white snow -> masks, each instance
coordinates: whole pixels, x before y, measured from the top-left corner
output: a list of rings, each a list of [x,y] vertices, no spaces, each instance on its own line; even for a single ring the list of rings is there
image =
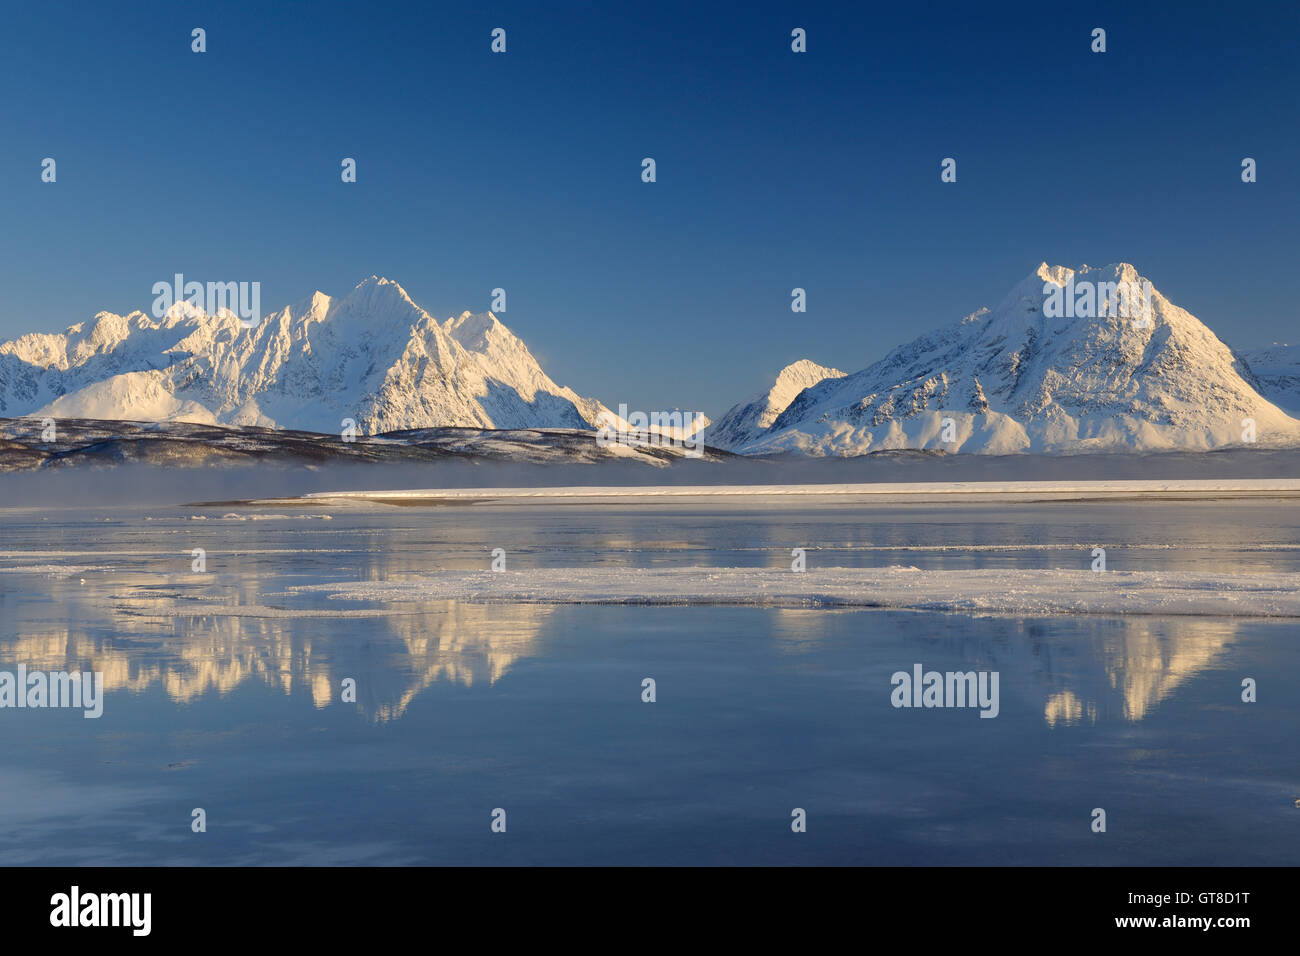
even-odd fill
[[[167,612],[171,616],[186,618],[213,616],[217,617],[267,619],[326,619],[351,618],[360,619],[401,616],[407,613],[393,608],[351,609],[284,608],[258,604],[227,604],[187,602],[172,602]]]
[[[50,577],[65,577],[98,571],[113,570],[109,567],[94,565],[70,565],[45,564],[41,565],[20,565],[4,567],[0,567],[0,573],[20,573],[33,574]]]
[[[219,520],[242,521],[281,521],[304,520],[332,520],[334,516],[327,514],[301,514],[297,515],[252,513],[254,514],[226,513],[221,515]],[[207,516],[190,516],[190,520],[207,520]]]
[[[393,602],[424,602],[448,600],[471,603],[685,605],[746,605],[792,607],[866,607],[1016,615],[1110,614],[1212,615],[1251,617],[1300,617],[1300,573],[1253,573],[1246,575],[1176,572],[1009,569],[923,570],[907,567],[865,568],[811,568],[801,573],[782,568],[594,568],[568,567],[504,571],[448,571],[384,582],[368,581],[302,586],[293,592],[327,592],[331,598]]]
[[[70,394],[61,396],[34,414],[56,418],[119,419],[126,417],[139,421],[182,421],[203,424],[216,424],[215,415],[198,402],[178,399],[170,390],[167,376],[160,370],[123,373],[89,385]]]

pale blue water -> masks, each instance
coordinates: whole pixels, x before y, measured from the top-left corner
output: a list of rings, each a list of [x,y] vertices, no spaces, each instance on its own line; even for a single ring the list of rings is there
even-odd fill
[[[1111,568],[1297,570],[1300,509],[1289,503],[1240,501],[808,509],[747,514],[712,508],[451,508],[261,521],[189,520],[199,509],[0,512],[0,568],[52,565],[89,568],[66,576],[0,570],[0,668],[100,669],[108,686],[103,718],[86,721],[78,711],[0,709],[0,864],[321,863],[871,863],[1293,864],[1300,849],[1299,621],[1143,617],[975,618],[931,613],[682,607],[392,605],[285,592],[295,584],[364,581],[487,565],[492,547],[506,548],[512,566],[788,565],[790,547],[808,547],[810,565],[910,564],[920,567],[1087,567],[1092,546],[1105,545]],[[889,675],[918,661],[928,670],[998,670],[1000,716],[981,720],[973,709],[893,709]],[[208,575],[189,574],[192,548],[206,549]],[[1241,678],[1258,680],[1258,703],[1240,702]],[[807,833],[790,832],[791,809],[807,810]],[[1090,832],[1092,808],[1107,810],[1107,833]],[[342,679],[357,680],[358,703],[340,701]],[[207,810],[207,833],[190,832],[194,807]],[[490,832],[491,812],[506,809],[507,833]],[[642,678],[657,681],[657,702],[641,702]]]

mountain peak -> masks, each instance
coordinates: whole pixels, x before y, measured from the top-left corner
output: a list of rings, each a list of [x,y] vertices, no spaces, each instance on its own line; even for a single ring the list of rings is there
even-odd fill
[[[1073,276],[1077,281],[1082,278],[1097,282],[1121,281],[1138,282],[1142,280],[1135,266],[1126,262],[1116,262],[1102,266],[1092,267],[1082,264],[1076,268],[1071,268],[1061,265],[1051,265],[1043,261],[1030,279],[1036,278],[1063,287]]]
[[[365,319],[368,326],[436,324],[432,317],[412,299],[403,287],[394,280],[372,275],[356,285],[352,291],[336,303],[336,308],[331,310],[331,315],[343,315]]]
[[[381,276],[371,275],[357,284],[352,291],[346,298],[360,297],[371,301],[382,298],[395,299],[415,304],[403,286],[396,281]]]
[[[799,392],[828,378],[840,378],[845,374],[837,369],[820,365],[808,359],[801,359],[784,367],[775,378],[773,386],[767,393],[773,400],[779,402],[784,400],[783,409]]]
[[[474,313],[467,310],[457,317],[449,318],[444,325],[445,330],[460,342],[463,346],[472,350],[482,350],[495,338],[503,337],[516,338],[492,312]]]
[[[375,274],[370,275],[354,285],[354,289],[360,289],[364,287],[375,286],[396,286],[399,290],[401,287],[399,283],[386,277],[382,277]]]
[[[707,442],[718,447],[727,448],[739,447],[755,440],[765,432],[802,392],[828,379],[842,378],[846,374],[836,369],[826,367],[807,359],[801,359],[782,368],[768,389],[735,406],[707,431]]]
[[[1072,452],[1103,450],[1205,449],[1251,441],[1274,445],[1300,443],[1300,423],[1260,394],[1250,371],[1202,322],[1155,291],[1129,262],[1071,268],[1044,263],[1013,288],[998,307],[920,336],[858,373],[805,388],[757,438],[732,449],[756,454],[795,451],[816,455],[854,455],[885,448],[922,448],[1002,454],[1019,451]]]
[[[370,289],[384,289],[403,298],[411,298],[399,282],[383,276],[366,276],[351,289],[355,292]]]

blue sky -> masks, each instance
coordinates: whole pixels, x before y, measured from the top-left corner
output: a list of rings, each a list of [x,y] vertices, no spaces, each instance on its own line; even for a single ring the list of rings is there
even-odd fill
[[[4,6],[0,19],[0,336],[61,329],[103,310],[148,309],[152,284],[180,272],[193,280],[261,281],[264,312],[319,290],[340,295],[371,273],[393,277],[436,317],[488,308],[494,286],[508,290],[507,321],[557,381],[614,406],[701,409],[714,417],[798,357],[856,371],[918,333],[994,303],[1042,260],[1069,265],[1127,260],[1233,345],[1297,340],[1300,148],[1297,5],[1073,3],[985,5],[701,4],[52,3]],[[957,158],[958,183],[940,183],[940,160]],[[807,288],[808,313],[790,312],[790,289]],[[790,52],[790,29],[807,29],[808,53]],[[1257,159],[1259,182],[1240,182],[1242,157]],[[358,182],[340,182],[341,158],[357,159]],[[191,53],[190,30],[206,28],[208,53]],[[507,29],[507,53],[490,53],[490,31]],[[40,161],[56,158],[58,182],[40,182]],[[1106,28],[1108,52],[1092,54],[1090,31]],[[644,156],[656,158],[658,182],[640,182]]]

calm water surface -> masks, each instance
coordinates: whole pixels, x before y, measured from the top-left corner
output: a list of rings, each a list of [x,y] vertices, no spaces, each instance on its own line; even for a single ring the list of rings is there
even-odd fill
[[[369,513],[296,512],[256,521],[252,509],[61,510],[0,512],[0,669],[95,670],[105,673],[104,716],[89,721],[73,710],[0,709],[0,864],[834,863],[851,864],[1294,864],[1300,846],[1300,621],[1226,618],[984,617],[908,612],[748,608],[380,604],[288,590],[296,585],[398,579],[454,568],[487,568],[492,548],[505,548],[510,567],[789,566],[791,547],[807,548],[809,566],[1086,567],[1099,544],[1113,569],[1300,570],[1300,507],[1277,501],[810,508],[755,512],[676,505],[591,509],[568,507],[409,508]],[[917,662],[928,670],[999,671],[1000,716],[984,720],[972,709],[894,709],[889,676]],[[1258,681],[1258,703],[1240,702],[1244,677]],[[807,810],[807,833],[791,833],[792,809]],[[507,833],[490,832],[493,808],[506,809]],[[642,678],[656,679],[657,702],[641,703]],[[207,574],[191,573],[192,549],[206,551]],[[1090,831],[1094,807],[1107,810],[1107,832]],[[207,833],[191,832],[191,810],[206,810]],[[357,702],[341,701],[343,679],[356,680]]]

